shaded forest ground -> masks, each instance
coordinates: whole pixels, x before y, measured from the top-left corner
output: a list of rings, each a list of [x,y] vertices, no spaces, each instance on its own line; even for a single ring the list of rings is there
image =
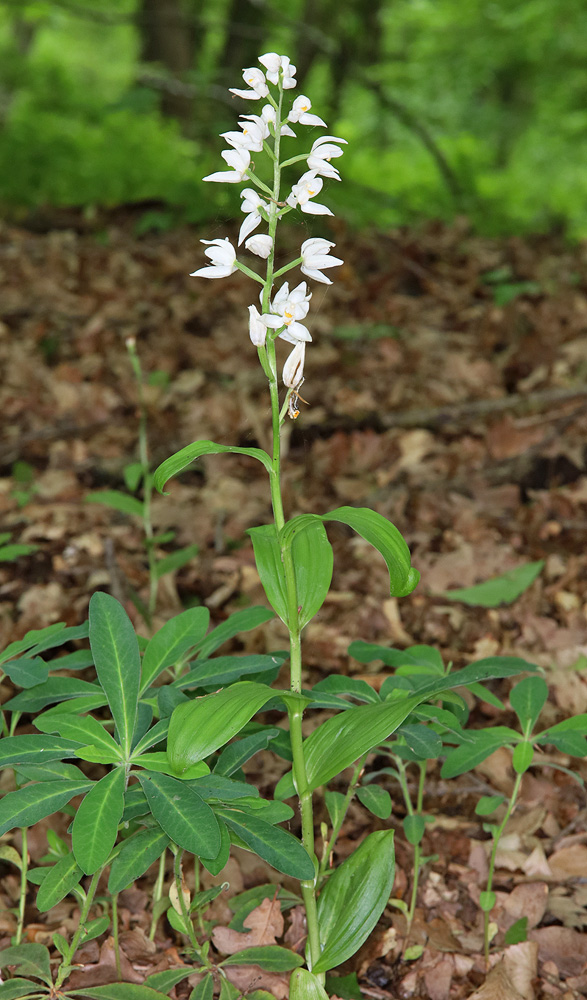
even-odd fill
[[[346,503],[375,508],[394,522],[406,537],[423,581],[412,596],[398,601],[388,597],[386,565],[362,542],[334,528],[335,570],[332,593],[305,635],[305,662],[313,682],[335,669],[377,681],[377,671],[348,659],[347,646],[356,638],[388,645],[433,644],[456,666],[487,655],[513,653],[545,668],[552,694],[548,721],[587,711],[587,312],[586,245],[568,247],[555,237],[494,241],[473,236],[464,221],[459,226],[355,235],[337,223],[335,253],[345,259],[330,289],[314,283],[302,415],[287,427],[286,512],[324,511]],[[147,578],[140,524],[84,500],[89,490],[123,487],[123,467],[137,457],[137,399],[124,342],[134,335],[146,374],[153,465],[198,437],[239,445],[268,445],[267,389],[245,326],[252,285],[243,275],[207,282],[187,276],[204,262],[198,237],[236,236],[231,226],[135,236],[138,216],[130,212],[107,218],[93,231],[81,223],[42,233],[7,227],[0,230],[0,413],[0,524],[14,541],[39,547],[14,563],[0,563],[0,638],[2,645],[52,621],[81,622],[95,589],[146,592]],[[587,848],[584,792],[562,772],[534,770],[524,781],[524,793],[498,860],[497,944],[516,917],[529,914],[529,937],[481,990],[483,997],[571,996],[587,992],[586,892]],[[368,996],[466,997],[484,980],[478,898],[487,869],[486,835],[473,809],[480,794],[512,788],[508,757],[504,750],[471,775],[447,784],[432,767],[425,806],[435,816],[424,845],[440,858],[427,869],[412,940],[426,948],[412,964],[401,961],[402,921],[392,911],[353,965]],[[157,624],[189,603],[207,603],[216,622],[240,606],[265,602],[244,529],[270,519],[265,475],[252,460],[224,456],[201,461],[171,485],[171,495],[154,500],[156,530],[177,529],[176,545],[198,543],[201,555],[161,587]],[[512,607],[472,608],[446,600],[443,590],[470,585],[537,558],[546,560],[542,575]],[[245,651],[284,648],[285,634],[279,623],[270,623],[239,645]],[[172,930],[150,958],[133,937],[128,953],[131,967],[152,970],[170,954]],[[378,823],[358,806],[343,829],[340,850]],[[128,933],[148,928],[145,900],[120,899]],[[396,895],[407,896],[411,874],[409,850],[399,835]],[[273,774],[266,758],[259,757],[250,775],[269,794]],[[232,879],[247,886],[259,879],[259,867],[241,862]],[[513,720],[486,706],[476,709],[475,725]],[[72,899],[67,910],[39,926],[57,930],[76,908]],[[300,238],[286,231],[283,262],[295,255]],[[85,963],[100,967],[100,944],[93,941]],[[30,849],[40,857],[46,848],[42,828]],[[2,882],[5,899],[15,890],[10,874]]]

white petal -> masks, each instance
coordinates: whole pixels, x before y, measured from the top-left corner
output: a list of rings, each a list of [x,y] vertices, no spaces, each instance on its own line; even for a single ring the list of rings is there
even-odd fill
[[[253,90],[242,90],[234,88],[229,88],[229,92],[246,100],[256,100],[260,99],[262,95]]]
[[[308,113],[304,113],[300,116],[299,121],[301,124],[315,126],[327,127],[327,124],[318,115]]]
[[[263,314],[262,319],[263,323],[268,327],[276,330],[280,328],[285,326],[285,322],[282,316],[271,314]]]
[[[317,281],[323,283],[330,284],[333,282],[328,277],[324,275],[321,271],[303,264],[302,264],[300,268],[303,273]]]
[[[236,271],[236,267],[229,268],[229,267],[222,265],[211,265],[199,269],[194,272],[192,272],[190,276],[198,276],[206,278],[219,278],[228,276]]]
[[[321,136],[313,142],[312,151],[313,151],[319,146],[324,143],[331,142],[346,144],[348,144],[348,141],[342,138],[333,136]]]
[[[308,201],[303,204],[298,205],[304,213],[316,215],[334,215],[334,213],[324,205],[315,203],[310,201]]]
[[[279,335],[282,339],[294,338],[289,342],[311,342],[312,338],[309,332],[305,326],[298,322],[292,322],[287,329],[289,336],[286,338],[285,335]]]
[[[250,251],[264,259],[267,259],[273,247],[273,241],[271,236],[261,234],[253,236],[246,240],[245,245]]]
[[[239,230],[238,245],[240,246],[245,238],[258,227],[261,221],[261,217],[258,212],[254,211],[246,216]]]
[[[284,365],[283,372],[283,381],[286,386],[293,388],[299,386],[303,378],[303,374],[305,355],[305,343],[298,343],[288,357]]]
[[[204,181],[210,182],[239,183],[243,180],[239,172],[233,171],[217,171],[201,179]]]

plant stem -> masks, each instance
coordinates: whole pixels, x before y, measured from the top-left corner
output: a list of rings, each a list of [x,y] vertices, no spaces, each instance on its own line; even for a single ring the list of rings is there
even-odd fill
[[[493,834],[493,844],[490,857],[486,892],[491,892],[492,888],[497,852],[500,840],[509,819],[514,809],[521,785],[523,774],[517,773],[508,805],[502,821]],[[484,911],[484,951],[486,963],[489,963],[489,948],[490,944],[489,935],[489,925],[490,911]]]
[[[21,863],[21,874],[20,891],[17,928],[15,938],[15,945],[21,944],[24,926],[27,888],[28,854],[27,828],[22,826],[21,830],[22,840]]]
[[[121,959],[120,952],[118,918],[118,892],[112,895],[112,923],[115,957],[116,971],[119,983],[122,980]]]
[[[260,358],[269,382],[272,419],[272,472],[270,476],[271,499],[276,530],[279,535],[285,523],[281,486],[281,462],[280,439],[281,424],[275,343],[275,335],[268,334],[264,358],[260,350]],[[314,856],[314,825],[312,791],[308,784],[304,759],[302,726],[303,714],[303,701],[296,702],[288,703],[294,781],[300,805],[303,844],[310,856]],[[293,694],[300,694],[302,687],[302,661],[297,589],[294,563],[290,545],[281,545],[281,551],[286,587],[288,628],[290,644],[290,689]],[[268,257],[266,276],[262,299],[262,312],[269,312],[271,291],[274,275],[275,236],[277,225],[281,175],[279,158],[283,90],[280,79],[279,96],[275,126],[273,190],[269,210],[268,234],[272,240],[272,249]],[[300,882],[305,906],[308,932],[309,967],[316,963],[321,953],[316,902],[316,879]]]
[[[356,790],[364,765],[367,754],[364,754],[355,766],[351,780],[346,793],[345,799],[336,822],[332,828],[330,839],[324,845],[323,855],[320,863],[317,881],[319,889],[324,879],[330,855],[334,847],[341,828]]]
[[[408,925],[407,930],[406,941],[409,936],[415,913],[421,868],[421,859],[422,853],[421,846],[421,842],[414,845],[413,860],[413,868],[414,874],[411,898],[407,918]],[[416,808],[414,812],[420,816],[422,812],[424,785],[426,773],[426,762],[422,760],[419,764],[419,777]]]
[[[139,461],[142,468],[143,482],[143,512],[142,516],[149,571],[149,597],[148,602],[149,628],[156,607],[158,588],[158,579],[156,573],[156,559],[153,543],[154,532],[152,522],[151,508],[152,498],[152,478],[150,472],[148,448],[148,426],[147,406],[144,391],[144,382],[142,368],[133,337],[127,339],[126,344],[137,386],[139,406]]]
[[[157,905],[162,899],[165,874],[166,854],[166,847],[159,860],[159,867],[156,881],[154,886],[153,893],[152,919],[149,934],[149,939],[153,941],[155,937],[159,916]]]
[[[59,967],[56,980],[53,988],[57,991],[69,974],[71,967],[71,963],[80,942],[90,910],[98,885],[103,868],[101,868],[93,874],[80,914],[79,924],[74,934],[67,953]]]

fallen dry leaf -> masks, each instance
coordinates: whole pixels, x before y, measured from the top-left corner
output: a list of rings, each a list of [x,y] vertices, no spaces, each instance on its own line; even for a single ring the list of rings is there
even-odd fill
[[[283,933],[284,923],[279,901],[275,898],[265,898],[260,905],[253,909],[243,922],[244,927],[249,928],[249,932],[239,932],[227,927],[215,927],[212,933],[213,944],[221,954],[230,955],[242,949],[256,946],[273,945]]]
[[[285,1000],[289,994],[289,973],[282,974],[267,972],[255,965],[244,965],[240,966],[225,966],[224,971],[227,979],[235,986],[245,994],[254,990],[265,990],[272,994],[277,1000]]]
[[[514,984],[502,960],[491,970],[482,986],[469,996],[468,1000],[531,1000],[520,993]]]
[[[530,931],[530,939],[538,943],[540,961],[550,961],[555,963],[560,974],[564,976],[578,976],[583,972],[587,961],[587,936],[571,928],[552,925]]]
[[[548,899],[548,886],[543,882],[537,882],[517,885],[504,901],[504,908],[507,918],[504,923],[504,930],[521,917],[527,917],[528,923],[528,929],[538,926],[546,910]]]
[[[575,844],[571,846],[564,847],[557,851],[549,857],[549,864],[554,878],[558,880],[563,880],[574,877],[585,877],[587,874],[587,846],[583,844]]]

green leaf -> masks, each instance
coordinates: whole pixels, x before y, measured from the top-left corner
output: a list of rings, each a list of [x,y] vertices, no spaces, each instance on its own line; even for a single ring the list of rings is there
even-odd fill
[[[211,808],[195,790],[184,783],[166,775],[151,773],[149,777],[140,773],[139,778],[154,817],[173,842],[197,856],[213,859],[217,856],[221,846],[221,836],[217,820]]]
[[[17,559],[23,556],[29,555],[38,550],[39,546],[30,544],[14,544],[0,546],[0,562],[9,562]]]
[[[24,658],[12,659],[4,664],[3,669],[12,682],[12,683],[21,688],[28,689],[47,681],[49,672],[49,665],[39,657],[35,658]]]
[[[356,850],[334,872],[327,882],[318,899],[318,914],[319,932],[322,950],[319,960],[313,966],[314,973],[324,973],[341,964],[358,951],[376,925],[389,899],[395,875],[394,831],[378,831],[367,836]]]
[[[492,796],[482,796],[479,800],[475,808],[475,813],[480,816],[487,816],[494,812],[505,800],[504,795],[496,795]]]
[[[112,864],[108,884],[108,891],[112,894],[122,891],[143,875],[154,862],[159,859],[169,842],[168,836],[159,828],[141,830],[124,842]]]
[[[344,1000],[363,1000],[363,998],[358,981],[356,971],[345,976],[326,976],[326,989],[330,996],[334,995]]]
[[[122,755],[120,747],[103,725],[91,716],[84,717],[72,714],[62,713],[58,715],[52,715],[46,718],[42,715],[35,719],[35,726],[43,732],[56,733],[64,738],[76,741],[81,744],[91,745],[103,748],[111,754],[113,760],[121,759]]]
[[[27,979],[21,978],[14,978],[0,984],[0,1000],[18,1000],[16,998],[38,996],[39,998],[42,994],[37,991],[39,991],[39,984]]]
[[[204,455],[229,453],[244,455],[256,459],[262,463],[270,475],[272,471],[272,464],[270,456],[264,451],[260,449],[221,445],[207,440],[201,440],[193,443],[185,447],[163,462],[154,473],[153,482],[155,487],[160,493],[164,493],[164,488],[168,480],[181,472],[195,460]]]
[[[54,638],[57,633],[65,632],[65,623],[58,622],[41,629],[30,630],[22,639],[13,641],[0,654],[0,664],[2,664],[11,658],[16,656],[37,646],[46,639]],[[35,653],[39,652],[39,649],[34,649]]]
[[[273,612],[262,606],[255,606],[232,613],[227,620],[216,626],[202,642],[199,647],[199,657],[204,658],[208,657],[227,641],[241,632],[249,631],[270,620],[274,617]]]
[[[32,765],[34,764],[15,765],[17,773],[17,780],[20,785],[24,784],[30,781],[58,781],[64,778],[77,781],[85,779],[85,776],[79,768],[71,764],[67,764],[57,761],[53,761],[46,764]]]
[[[110,918],[107,916],[92,919],[85,924],[80,943],[82,945],[98,937],[106,931],[110,925]]]
[[[332,827],[336,827],[345,808],[346,800],[346,796],[339,792],[333,791],[329,789],[324,789],[324,800]],[[293,795],[295,793],[295,789],[292,782]]]
[[[120,748],[117,752],[98,746],[88,745],[81,748],[76,751],[76,756],[81,760],[94,763],[107,764],[113,764],[118,763],[121,759],[121,755]]]
[[[117,728],[119,739],[126,758],[130,753],[137,712],[141,665],[138,641],[130,619],[118,601],[108,594],[99,592],[92,596],[89,608],[90,642],[99,681],[108,699],[108,703]]]
[[[212,975],[208,972],[194,988],[191,993],[189,1000],[213,1000],[214,982]]]
[[[309,786],[312,790],[326,783],[368,751],[381,743],[402,724],[410,713],[426,696],[414,695],[397,702],[354,707],[328,720],[312,732],[304,744],[306,770]]]
[[[105,864],[115,843],[124,808],[125,772],[124,767],[117,767],[95,783],[78,808],[74,819],[72,831],[72,846],[77,862],[86,874],[92,874]]]
[[[357,700],[361,702],[378,704],[381,700],[377,693],[370,684],[365,681],[356,678],[335,674],[331,674],[313,686],[312,691],[312,695],[316,692],[327,692],[339,695],[349,695]]]
[[[231,831],[237,834],[240,841],[256,854],[279,871],[299,880],[313,879],[315,875],[314,863],[299,840],[279,827],[272,826],[256,816],[219,807],[217,811],[224,820]]]
[[[159,773],[167,774],[173,777],[178,777],[171,765],[168,757],[165,752],[153,752],[137,755],[133,755],[132,760],[133,765],[144,768],[147,770]],[[194,779],[209,774],[210,770],[208,766],[205,762],[197,762],[186,769],[181,776],[182,780]]]
[[[512,758],[512,764],[515,771],[519,774],[525,773],[531,765],[534,757],[534,750],[532,742],[524,741],[517,744],[514,748]]]
[[[441,769],[441,777],[446,778],[451,778],[467,772],[473,769],[500,747],[509,745],[513,742],[518,742],[520,737],[516,732],[505,727],[496,727],[487,730],[469,731],[468,734],[473,740],[449,752]]]
[[[299,628],[303,628],[315,615],[322,605],[330,587],[333,568],[333,553],[323,525],[320,520],[309,520],[302,529],[294,533],[291,548],[295,572]],[[269,602],[284,623],[288,623],[287,589],[279,539],[274,525],[264,525],[248,530],[252,540],[257,568]]]
[[[547,735],[554,735],[572,732],[577,732],[583,735],[587,735],[587,713],[582,713],[566,719],[561,722],[554,725],[545,730],[540,734],[539,738],[541,742],[546,742]]]
[[[357,795],[362,804],[374,815],[382,819],[387,819],[391,815],[392,809],[392,802],[390,794],[384,789],[376,785],[368,785],[357,788]]]
[[[167,751],[172,766],[179,774],[190,765],[205,758],[229,741],[275,694],[269,687],[244,680],[218,692],[178,706],[172,714],[169,729]]]
[[[90,998],[90,1000],[165,1000],[165,995],[144,985],[125,983],[114,983],[103,986],[87,987],[77,990],[67,991],[67,996],[77,996]]]
[[[194,974],[195,968],[191,965],[187,967],[171,969],[166,970],[152,974],[145,979],[144,984],[146,986],[166,994],[176,985],[181,982],[189,976]]]
[[[221,753],[214,767],[214,774],[228,777],[237,771],[258,752],[267,748],[272,739],[279,735],[279,729],[268,729],[236,741],[225,748]]]
[[[504,945],[509,946],[527,941],[528,921],[528,917],[524,916],[514,922],[508,929],[505,934],[504,941]]]
[[[423,815],[419,814],[410,814],[405,817],[402,824],[405,836],[409,843],[413,846],[417,846],[421,842],[425,829],[425,819]]]
[[[468,605],[494,608],[504,604],[511,604],[526,590],[530,587],[541,571],[544,565],[544,559],[535,562],[527,563],[496,577],[470,587],[443,591],[442,595],[450,600],[459,601]]]
[[[45,946],[35,943],[26,943],[7,948],[0,951],[0,969],[9,966],[13,966],[26,976],[35,976],[51,986],[52,982],[49,951]]]
[[[166,555],[156,563],[154,571],[156,578],[159,579],[169,573],[177,570],[183,567],[198,555],[199,551],[199,546],[195,544],[191,544]]]
[[[275,972],[282,972],[289,971],[304,964],[304,958],[289,949],[276,945],[267,946],[253,946],[234,953],[220,963],[221,967],[233,965],[257,965],[266,971]]]
[[[4,710],[27,712],[33,714],[39,712],[48,705],[69,700],[81,695],[101,695],[100,689],[97,684],[88,682],[77,678],[52,676],[45,682],[27,690],[21,692],[3,705]]]
[[[0,766],[29,763],[36,764],[62,759],[64,757],[73,757],[80,743],[55,737],[32,734],[30,735],[6,737],[0,741]]]
[[[185,652],[202,641],[208,628],[210,613],[206,607],[195,607],[181,613],[168,621],[155,634],[149,642],[143,656],[140,692],[143,693],[166,668],[178,662]]]
[[[231,842],[228,829],[225,823],[217,816],[217,821],[219,826],[221,839],[221,845],[217,855],[213,859],[200,858],[202,864],[210,874],[214,876],[218,875],[225,867],[228,862],[230,854]]]
[[[209,659],[196,659],[196,666],[173,683],[173,687],[183,690],[212,686],[227,685],[243,679],[246,675],[264,673],[272,670],[277,672],[286,658],[286,654],[254,654],[247,656],[220,656]]]
[[[81,880],[83,873],[77,863],[72,851],[65,856],[61,858],[51,867],[38,890],[36,904],[39,911],[44,912],[50,909],[63,899]]]
[[[92,784],[88,779],[79,782],[59,781],[39,782],[7,794],[0,801],[0,836],[15,827],[31,826],[35,823],[60,809],[76,795],[85,793]]]
[[[329,1000],[328,995],[317,977],[311,972],[306,969],[300,968],[293,971],[290,978],[289,995],[290,1000]]]
[[[142,519],[144,516],[144,506],[142,502],[135,497],[116,490],[103,490],[88,493],[85,498],[86,502],[91,503],[100,504],[120,512],[136,516]]]
[[[384,558],[388,568],[390,580],[390,593],[395,596],[405,596],[411,593],[417,585],[420,575],[415,569],[411,568],[409,549],[398,529],[383,516],[367,508],[358,508],[343,506],[322,516],[311,514],[301,515],[288,522],[283,529],[284,537],[289,538],[308,524],[311,520],[336,521],[346,524],[377,549]]]
[[[486,913],[489,913],[496,903],[496,894],[492,891],[485,891],[480,893],[479,903],[481,910]]]
[[[126,465],[123,470],[123,474],[126,487],[132,494],[136,491],[143,477],[144,469],[141,462],[134,462]]]
[[[58,647],[70,642],[88,638],[89,632],[89,624],[87,621],[78,626],[63,627],[63,623],[59,623],[59,627],[54,631],[52,626],[45,630],[41,630],[37,635],[37,641],[31,651],[32,655],[37,655],[44,651]],[[66,660],[75,655],[75,653],[59,659],[60,663],[65,659]],[[78,655],[87,651],[77,650]],[[36,633],[32,632],[28,636]]]
[[[532,731],[548,697],[548,687],[545,680],[539,676],[532,676],[523,679],[513,687],[510,693],[510,703],[517,715],[524,733],[529,736]]]
[[[398,734],[405,739],[407,745],[412,752],[420,760],[435,760],[442,752],[442,740],[434,730],[429,728],[424,724],[413,724],[415,725],[405,724],[400,727]]]

